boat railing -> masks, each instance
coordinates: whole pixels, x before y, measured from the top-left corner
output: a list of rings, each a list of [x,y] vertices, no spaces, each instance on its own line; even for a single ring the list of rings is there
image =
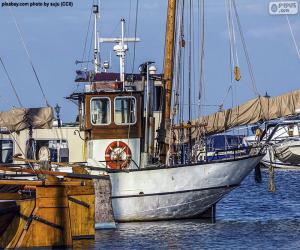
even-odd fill
[[[220,160],[236,159],[239,158],[249,155],[257,154],[261,152],[262,152],[263,148],[261,145],[256,145],[254,146],[248,146],[236,147],[224,149],[218,149],[214,150],[212,155],[210,156],[206,155],[206,162]]]

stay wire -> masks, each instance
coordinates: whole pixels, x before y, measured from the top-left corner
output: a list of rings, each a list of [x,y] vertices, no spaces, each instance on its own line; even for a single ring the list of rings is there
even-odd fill
[[[200,59],[200,66],[199,89],[199,94],[198,98],[199,106],[199,116],[201,113],[201,102],[204,100],[202,100],[204,97],[204,73],[204,69],[205,49],[205,2],[204,0],[200,0],[200,14],[199,27],[201,24],[201,40]]]
[[[27,55],[31,66],[37,81],[42,94],[47,106],[49,107],[50,106],[45,94],[42,86],[36,71],[31,58],[28,50],[23,37],[20,29],[16,19],[11,9],[11,7],[9,7],[9,10],[11,15],[13,19],[18,32],[22,43]]]
[[[91,8],[89,20],[88,27],[85,39],[83,53],[82,57],[82,61],[86,60],[85,59],[86,54],[87,44],[88,39],[90,30],[91,22],[93,11],[93,9]],[[88,61],[88,58],[87,59]]]
[[[6,127],[13,140],[19,149],[21,153],[25,156],[25,152],[23,151],[21,146],[20,145],[18,141],[14,135],[12,130],[9,129],[9,125],[8,127],[7,124],[5,120],[0,116],[0,119],[4,125],[4,127]],[[28,162],[28,164],[33,171],[39,180],[40,179],[41,179],[39,175],[37,173],[32,163],[30,162]],[[2,100],[6,103],[9,104],[7,100],[1,96]]]
[[[136,42],[137,34],[138,22],[139,6],[139,0],[136,0],[136,4],[135,19],[135,23],[134,36],[135,40],[133,44],[133,55],[132,72],[132,82],[134,81],[133,77],[135,64],[136,56]]]
[[[1,57],[0,56],[0,61],[6,75],[12,88],[15,95],[18,101],[20,107],[24,107],[23,106],[21,102],[21,100],[13,83],[3,61]]]
[[[254,76],[252,65],[250,59],[247,48],[246,43],[243,32],[239,16],[236,5],[235,0],[232,0],[232,2],[234,9],[235,14],[238,26],[238,28],[240,35],[243,47],[244,52],[246,59],[249,71],[251,79],[252,87],[254,92],[257,96],[261,96],[260,95],[257,89]]]
[[[300,53],[299,48],[297,44],[293,30],[289,19],[288,15],[286,15],[286,18],[290,31],[294,45],[299,59],[300,59]]]
[[[134,81],[134,76],[133,78],[135,62],[136,51],[136,47],[137,29],[138,16],[139,8],[139,4],[138,0],[136,0],[136,7],[135,24],[135,32],[133,54],[132,74],[132,84]],[[129,123],[127,136],[128,146],[130,142],[130,141],[131,123]],[[129,110],[130,114],[132,111],[132,105],[130,105]],[[132,91],[130,94],[131,98],[133,95]],[[148,84],[147,87],[148,88],[149,88]],[[147,69],[148,71],[148,66]]]

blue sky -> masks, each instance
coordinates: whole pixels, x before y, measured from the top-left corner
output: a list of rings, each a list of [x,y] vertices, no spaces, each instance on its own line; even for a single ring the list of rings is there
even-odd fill
[[[81,59],[89,18],[90,8],[93,1],[73,0],[73,7],[55,8],[29,8],[21,7],[11,8],[17,20],[50,104],[54,105],[58,103],[62,107],[61,114],[64,121],[71,121],[75,119],[77,110],[75,105],[63,98],[76,90],[77,86],[74,82],[75,71],[78,67],[74,62]],[[263,96],[266,91],[271,95],[277,95],[300,88],[300,61],[295,50],[285,16],[270,16],[268,12],[268,0],[236,0],[242,24],[258,90]],[[206,17],[205,22],[206,28],[205,87],[206,91],[205,100],[206,104],[215,105],[221,103],[229,86],[229,47],[224,0],[208,0],[206,4]],[[43,106],[44,102],[12,18],[7,7],[0,7],[0,55],[4,61],[22,101],[23,105],[30,107]],[[166,12],[167,0],[138,0],[140,6],[137,35],[143,40],[136,46],[136,71],[138,65],[147,60],[152,60],[157,63],[158,71],[162,72]],[[100,33],[103,37],[118,36],[120,32],[119,22],[123,16],[127,21],[127,35],[134,36],[134,20],[136,0],[102,0]],[[255,96],[251,89],[249,76],[244,55],[239,44],[238,51],[242,74],[242,80],[236,84],[234,99],[235,104],[243,102]],[[1,67],[0,72],[0,104],[1,110],[6,110],[13,106],[19,106]],[[290,17],[291,24],[295,33],[295,37],[300,48],[300,14]],[[102,58],[107,60],[112,46],[104,46]],[[113,61],[113,68],[117,70],[118,60],[112,53]],[[230,107],[232,100],[228,97],[225,102],[225,107]],[[216,107],[207,109],[207,113],[215,111]],[[133,52],[131,47],[129,62]],[[130,12],[130,2],[132,7]]]

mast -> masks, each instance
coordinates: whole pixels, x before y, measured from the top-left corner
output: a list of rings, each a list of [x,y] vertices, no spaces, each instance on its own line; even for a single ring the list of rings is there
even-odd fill
[[[95,73],[99,73],[99,64],[100,66],[99,59],[99,52],[98,37],[97,24],[99,17],[99,5],[93,5],[94,21],[94,69]]]
[[[138,38],[129,38],[125,37],[125,20],[123,17],[121,20],[121,37],[119,38],[99,38],[99,43],[116,43],[116,44],[113,49],[114,49],[114,51],[119,58],[120,72],[120,81],[123,82],[123,86],[124,86],[125,76],[125,70],[126,54],[128,51],[128,45],[125,43],[132,42],[138,42],[141,40]]]
[[[121,82],[124,82],[125,78],[125,57],[126,49],[124,45],[124,28],[125,20],[123,17],[121,20],[121,45],[120,62],[120,78]]]
[[[164,78],[165,95],[162,113],[162,118],[160,132],[161,130],[160,139],[161,146],[160,155],[160,159],[162,163],[166,162],[166,155],[168,151],[168,146],[165,142],[166,135],[166,131],[170,124],[172,89],[173,67],[173,62],[174,54],[173,56],[174,46],[175,23],[176,7],[176,0],[168,0],[167,24],[166,27],[165,50]]]

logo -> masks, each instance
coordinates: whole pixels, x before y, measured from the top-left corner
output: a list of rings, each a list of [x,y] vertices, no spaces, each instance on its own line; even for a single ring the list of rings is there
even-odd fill
[[[270,2],[269,5],[269,13],[272,15],[293,15],[298,14],[298,1],[280,1],[276,2]]]

